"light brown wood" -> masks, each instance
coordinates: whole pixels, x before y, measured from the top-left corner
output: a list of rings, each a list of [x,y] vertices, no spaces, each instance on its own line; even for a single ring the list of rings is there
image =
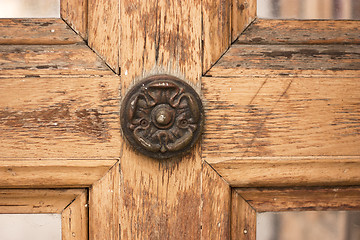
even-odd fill
[[[258,77],[282,77],[286,76],[295,77],[332,77],[336,78],[351,77],[360,77],[360,49],[358,45],[249,45],[233,44],[229,50],[206,75],[212,76],[235,77],[239,76]]]
[[[231,186],[236,187],[286,186],[329,186],[360,185],[360,157],[342,156],[334,157],[304,156],[302,157],[245,157],[237,159],[213,163],[212,166]]]
[[[50,213],[60,213],[79,195],[84,191],[80,189],[60,189],[56,190],[50,189],[0,189],[0,214],[27,214]]]
[[[201,233],[201,239],[230,239],[230,226],[231,204],[231,190],[229,186],[207,163],[203,162],[202,177],[202,203],[201,224],[202,228]]]
[[[71,30],[63,20],[59,19],[28,19],[0,19],[0,44],[10,44],[14,45],[27,44],[34,44],[51,45],[66,44],[83,43],[83,40]]]
[[[286,185],[343,184],[347,185],[358,184],[360,179],[359,172],[360,139],[357,133],[359,126],[359,113],[358,108],[360,85],[355,78],[254,78],[250,81],[246,78],[213,78],[203,78],[203,93],[206,100],[206,109],[207,123],[203,137],[203,159],[212,165],[232,186],[261,185]],[[322,166],[326,166],[328,170],[324,172]]]
[[[116,75],[109,77],[85,78],[76,77],[72,78],[10,78],[0,79],[0,135],[2,158],[10,157],[15,158],[58,158],[81,159],[85,158],[106,159],[118,159],[120,152],[119,107],[119,79]]]
[[[133,82],[138,80],[145,76],[163,73],[172,74],[193,83],[199,91],[200,89],[200,77],[202,72],[201,61],[201,36],[202,32],[201,25],[201,0],[189,1],[191,0],[177,1],[155,0],[143,1],[139,1],[124,0],[120,1],[121,31],[121,46],[120,50],[121,68],[121,74],[123,81],[123,86],[124,92]]]
[[[255,20],[256,16],[257,0],[230,0],[232,1],[231,32],[231,40],[232,42],[236,40],[243,31]]]
[[[87,40],[87,27],[88,21],[87,17],[88,9],[88,0],[61,0],[60,3],[60,14],[62,19],[78,34],[84,39]]]
[[[121,200],[120,204],[121,220],[121,239],[201,239],[201,161],[199,144],[195,147],[193,151],[182,159],[178,158],[166,161],[160,161],[142,156],[137,154],[124,143],[123,151],[121,157]],[[202,72],[201,59],[201,42],[202,38],[201,21],[201,0],[169,1],[165,0],[135,1],[125,0],[120,2],[121,30],[120,49],[122,89],[123,94],[127,91],[129,86],[147,76],[155,74],[171,74],[191,82],[195,89],[200,90],[200,77]]]
[[[88,0],[88,44],[95,52],[99,54],[110,67],[117,73],[119,73],[119,34],[120,24],[119,5],[119,1],[115,0]],[[122,48],[122,51],[128,51],[131,49]]]
[[[62,218],[61,226],[62,230],[62,240],[88,240],[88,207],[87,194],[87,190],[83,190],[81,194],[76,197],[76,199],[64,209],[61,216]]]
[[[360,188],[356,187],[338,187],[334,188],[283,188],[265,189],[261,188],[257,189],[238,188],[234,190],[246,200],[246,201],[257,213],[271,211],[319,211],[330,210],[334,211],[355,210],[360,210]]]
[[[258,19],[238,38],[237,44],[301,44],[299,45],[310,44],[324,45],[331,44],[360,44],[359,32],[360,30],[358,21],[344,20],[329,20],[325,21],[313,20],[280,20]]]
[[[57,77],[67,77],[73,75],[77,76],[110,75],[114,78],[113,73],[96,54],[84,44],[76,45],[71,45],[0,45],[0,77],[36,77],[40,76]]]
[[[231,43],[231,13],[230,15],[231,7],[231,0],[223,0],[219,1],[207,0],[202,0],[202,23],[203,39],[202,43],[203,53],[203,73],[207,72],[214,63],[220,58],[223,53],[227,50]]]
[[[121,227],[119,224],[120,215],[125,213],[119,212],[120,196],[120,183],[119,164],[116,164],[105,174],[103,178],[91,186],[89,196],[89,235],[90,233],[89,240],[98,239],[104,239],[119,240],[119,228]]]
[[[233,190],[232,192],[231,215],[231,240],[256,240],[256,213],[254,209],[246,202],[238,192]]]
[[[28,159],[24,158],[18,159],[1,158],[0,161],[0,188],[53,188],[88,187],[103,177],[106,172],[118,161],[116,160],[98,160],[85,159],[81,160],[59,159]]]

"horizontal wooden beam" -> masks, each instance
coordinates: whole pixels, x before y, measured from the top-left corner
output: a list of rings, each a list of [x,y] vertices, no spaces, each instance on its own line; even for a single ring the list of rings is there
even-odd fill
[[[203,78],[203,92],[207,119],[203,137],[202,152],[203,159],[209,163],[232,186],[264,186],[305,185],[351,185],[360,183],[360,157],[359,113],[358,109],[360,85],[356,78],[255,78],[249,79],[245,77],[233,78],[213,78]]]
[[[56,190],[52,189],[0,189],[0,214],[22,214],[55,213],[60,213],[73,201],[86,190],[80,189],[60,189]]]
[[[318,77],[325,77],[329,78],[340,77],[359,77],[360,67],[360,49],[359,45],[261,45],[233,44],[228,51],[207,74],[207,76],[218,77],[229,77],[246,76],[250,78],[259,77],[309,77],[313,78]]]
[[[281,20],[257,19],[239,38],[236,43],[239,44],[301,44],[299,45],[308,44],[322,44],[326,45],[331,44],[360,44],[359,31],[359,21],[347,20]]]
[[[25,45],[59,45],[79,43],[84,43],[82,39],[61,19],[42,19],[27,18],[23,19],[0,19],[0,44]]]
[[[71,44],[73,45],[0,45],[0,78],[11,77],[33,77],[42,76],[55,77],[84,76],[115,75],[96,54],[84,44],[77,45]]]
[[[94,160],[86,159],[80,160],[58,159],[0,159],[0,188],[73,188],[88,187],[102,178],[117,161],[116,159],[108,160]]]
[[[360,187],[354,187],[315,188],[259,188],[255,189],[249,188],[239,188],[235,189],[236,193],[240,195],[257,213],[261,212],[276,211],[314,211],[335,210],[339,211],[350,210],[360,210]]]

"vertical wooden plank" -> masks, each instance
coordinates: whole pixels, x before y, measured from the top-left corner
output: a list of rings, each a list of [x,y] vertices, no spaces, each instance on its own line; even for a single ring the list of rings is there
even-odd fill
[[[88,240],[88,216],[87,195],[87,191],[84,189],[83,193],[78,196],[70,205],[66,207],[62,213],[62,224],[61,222],[62,230],[62,240]]]
[[[202,216],[201,214],[202,230],[201,239],[230,239],[230,216],[231,194],[231,189],[229,185],[205,162],[203,162],[202,181]]]
[[[181,78],[185,78],[190,82],[197,86],[197,90],[200,90],[201,63],[201,0],[188,0],[178,1],[156,0],[121,0],[120,12],[121,18],[121,41],[120,60],[122,81],[124,91],[134,81],[149,75],[164,73],[175,75]]]
[[[119,73],[119,31],[120,27],[119,22],[119,0],[88,0],[88,44],[95,52],[99,54],[108,65],[110,67],[117,73]],[[129,49],[124,49],[125,52]]]
[[[201,208],[201,165],[199,144],[194,148],[193,152],[182,158],[160,161],[139,155],[124,144],[121,163],[121,239],[200,239],[201,235],[200,214]],[[201,60],[201,0],[193,0],[171,1],[165,0],[121,0],[121,58],[122,93],[124,94],[129,86],[146,76],[164,73],[173,75],[187,80],[198,90],[200,90],[200,78],[202,73]]]
[[[236,192],[236,190],[233,190],[232,193],[231,219],[231,240],[256,240],[256,213],[254,209],[243,199],[241,195]]]
[[[87,29],[88,21],[87,16],[88,18],[88,1],[86,0],[61,0],[60,3],[60,14],[62,19],[77,33],[84,39],[87,40]]]
[[[230,22],[231,24],[230,11],[231,7],[230,0],[222,0],[218,1],[208,0],[202,0],[202,9],[203,43],[203,74],[210,69],[212,65],[216,62],[227,49],[231,43]]]
[[[98,182],[94,183],[90,189],[89,196],[89,230],[90,240],[119,240],[119,201],[120,187],[119,182],[120,178],[119,173],[119,163],[112,167],[106,175],[101,179]]]
[[[232,0],[232,19],[231,23],[232,23],[231,27],[232,41],[235,41],[237,38],[243,31],[256,17],[256,0]]]

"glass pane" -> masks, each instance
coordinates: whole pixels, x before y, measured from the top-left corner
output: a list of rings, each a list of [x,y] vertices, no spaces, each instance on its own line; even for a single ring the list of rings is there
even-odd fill
[[[360,19],[360,0],[257,0],[257,7],[258,17],[262,18],[281,19]]]
[[[269,212],[257,214],[257,222],[256,239],[259,240],[339,240],[360,240],[360,212],[356,211],[305,211],[303,212]]]
[[[42,240],[61,240],[61,214],[0,214],[0,240],[27,240],[31,239]]]
[[[0,0],[0,18],[60,18],[60,0]]]

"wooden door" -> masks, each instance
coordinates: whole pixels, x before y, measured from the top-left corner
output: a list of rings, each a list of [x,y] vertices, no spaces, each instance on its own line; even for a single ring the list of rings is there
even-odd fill
[[[357,186],[360,182],[359,93],[359,29],[357,21],[292,21],[256,20],[256,2],[238,0],[130,1],[61,0],[61,20],[2,20],[0,32],[1,54],[1,99],[0,124],[1,138],[0,187],[5,188],[23,188],[29,195],[35,188],[69,191],[63,189],[83,188],[87,195],[88,215],[81,216],[79,222],[88,222],[89,236],[66,230],[69,239],[181,239],[254,239],[256,211],[323,207],[327,209],[358,209],[360,196]],[[168,160],[159,160],[148,158],[132,150],[121,136],[119,111],[122,97],[132,85],[144,78],[155,74],[170,74],[189,82],[201,96],[205,109],[206,120],[202,139],[188,155]],[[314,201],[314,194],[325,200],[319,203]],[[276,205],[275,199],[281,199],[281,204]]]

